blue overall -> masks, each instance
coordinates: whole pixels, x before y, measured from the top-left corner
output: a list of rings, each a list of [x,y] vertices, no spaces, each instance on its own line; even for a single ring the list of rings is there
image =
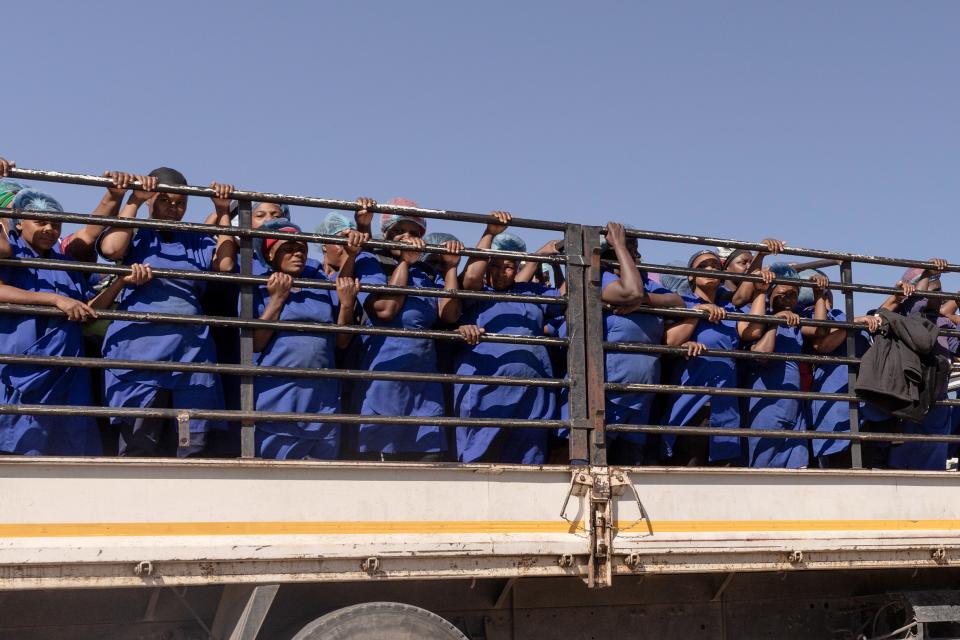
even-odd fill
[[[0,415],[0,452],[30,455],[100,455],[101,444],[95,420],[91,417],[60,416]],[[91,380],[89,370],[82,368],[45,367],[0,364],[0,404],[33,404],[91,406]],[[63,317],[2,314],[0,318],[0,348],[5,354],[38,356],[79,357],[83,355],[82,326]],[[75,272],[45,269],[0,267],[0,282],[26,291],[51,293],[86,302],[94,295],[85,274]],[[15,229],[8,235],[14,258],[36,258],[40,257]],[[58,260],[71,260],[55,247],[45,257]]]
[[[448,450],[445,433],[439,426],[431,425],[429,418],[442,416],[445,408],[441,383],[431,382],[375,380],[357,382],[354,387],[354,401],[361,415],[382,416],[413,416],[425,418],[423,425],[360,424],[358,436],[358,452],[401,453],[436,453]],[[365,334],[359,342],[358,354],[359,368],[374,371],[437,373],[437,354],[433,339],[411,338]],[[431,330],[438,321],[438,298],[407,295],[400,311],[392,320],[379,320],[367,314],[367,326]],[[387,278],[378,259],[370,253],[361,253],[356,260],[355,271],[362,284],[387,284]],[[418,264],[410,265],[408,287],[438,288],[435,275]],[[370,295],[361,291],[357,301],[365,305]]]
[[[755,429],[791,431],[803,431],[805,426],[799,400],[783,398],[759,398],[753,397],[748,400],[747,425]],[[809,456],[806,440],[783,438],[755,438],[749,438],[749,464],[753,467],[799,468],[809,465]],[[765,362],[755,361],[746,365],[746,384],[754,390],[777,390],[800,391],[800,375],[798,362],[770,361]],[[803,339],[799,327],[790,327],[778,325],[774,351],[778,353],[797,354],[802,352]]]
[[[486,418],[549,420],[556,418],[557,407],[555,391],[541,387],[456,384],[454,388],[454,404],[457,415],[466,418]],[[458,427],[456,433],[458,459],[463,462],[482,461],[530,464],[541,464],[545,461],[549,434],[546,429],[531,428],[517,429]],[[505,376],[533,378],[551,378],[553,374],[547,347],[541,346],[481,342],[475,346],[462,349],[459,355],[456,372],[461,375]],[[516,302],[476,301],[466,301],[461,323],[478,325],[490,333],[530,336],[543,336],[546,318],[556,317],[561,311],[557,305]],[[516,283],[514,287],[502,293],[559,296],[558,291],[536,283]],[[494,292],[492,288],[484,287],[485,291]]]
[[[104,338],[103,353],[104,358],[193,363],[216,362],[216,352],[209,327],[201,325],[171,324],[117,320],[111,323]],[[164,389],[170,391],[172,408],[223,409],[224,401],[219,376],[209,373],[165,372],[106,369],[105,374],[105,396],[110,407],[150,407],[158,391]],[[152,229],[141,228],[134,233],[123,264],[148,264],[154,268],[205,271],[210,270],[216,242],[212,237],[184,232],[174,232],[168,235]],[[117,308],[122,311],[194,315],[200,314],[199,301],[207,284],[201,281],[155,278],[142,286],[126,289],[120,296]],[[190,420],[190,429],[195,442],[202,442],[206,431],[211,428],[222,429],[226,426],[221,421]],[[132,423],[134,419],[112,418],[113,424]]]
[[[689,425],[708,402],[710,406],[709,426],[736,429],[740,426],[739,398],[727,396],[710,396],[695,394],[683,394],[676,397],[668,421],[668,425],[679,426]],[[717,356],[701,356],[683,360],[677,384],[688,386],[700,386],[732,388],[737,387],[737,370],[734,359]],[[736,321],[726,320],[716,324],[699,320],[689,341],[703,343],[709,350],[738,350],[740,343]],[[709,448],[709,461],[731,460],[740,457],[740,435],[710,437]],[[677,435],[663,434],[662,439],[664,456],[670,457]],[[694,294],[682,296],[688,309],[709,302]],[[728,302],[722,307],[729,312],[736,312],[735,308]]]
[[[643,313],[620,315],[604,311],[604,340],[608,342],[626,342],[657,345],[662,344],[664,330],[663,319],[659,316]],[[660,384],[660,356],[655,354],[614,352],[610,351],[605,354],[605,382],[619,384]],[[606,419],[609,424],[649,424],[654,394],[646,392],[608,392],[606,396]],[[647,439],[644,433],[614,433],[610,438],[611,442],[619,441],[631,448],[640,449]],[[649,293],[668,294],[673,293],[644,277],[644,286]],[[612,272],[603,271],[601,285],[604,289],[621,278]]]
[[[338,424],[315,422],[276,422],[258,421],[255,427],[258,457],[278,459],[335,459],[339,451],[340,429]],[[328,414],[340,411],[340,382],[335,379],[256,376],[254,385],[257,411]],[[259,366],[329,369],[335,368],[336,334],[292,331],[275,331],[265,350],[254,354],[254,362]],[[291,289],[280,315],[280,320],[331,323],[336,321],[338,303],[334,291],[315,289]],[[262,314],[269,300],[266,286],[261,286],[255,291],[255,311],[257,318]]]

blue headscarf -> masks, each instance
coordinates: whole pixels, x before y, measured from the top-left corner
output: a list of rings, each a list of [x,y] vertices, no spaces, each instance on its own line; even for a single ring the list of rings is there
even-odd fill
[[[335,236],[346,230],[357,230],[356,222],[350,217],[348,217],[338,212],[330,212],[316,229],[317,234]]]
[[[524,240],[517,235],[507,232],[502,232],[493,238],[492,244],[491,248],[495,250],[520,252],[527,253],[527,246]]]
[[[814,297],[814,288],[809,286],[805,286],[800,289],[798,296],[798,306],[801,308],[807,308],[813,306],[815,302]],[[799,272],[798,277],[802,279],[807,280],[813,276],[818,274],[826,277],[826,274],[820,270],[816,269],[808,269]]]
[[[290,220],[291,218],[290,205],[283,203],[285,204],[278,204],[281,210],[283,218]],[[277,204],[275,203],[267,203],[256,201],[251,201],[251,211],[263,204]]]
[[[264,266],[271,267],[267,258],[268,249],[276,242],[281,240],[272,238],[255,237],[253,240],[253,250],[254,254]],[[287,231],[291,232],[302,233],[301,228],[297,225],[289,220],[284,218],[278,218],[267,221],[259,227],[259,230],[266,231]]]
[[[424,242],[429,245],[440,245],[450,241],[460,241],[457,237],[451,234],[442,232],[433,232],[423,237]],[[426,253],[421,254],[420,261],[432,265],[437,266],[444,254],[430,253]]]
[[[662,286],[680,295],[692,295],[692,292],[689,281],[688,276],[684,275],[668,274],[660,274],[660,281]],[[678,260],[667,262],[667,266],[683,267],[687,267],[688,264]]]
[[[800,276],[796,270],[790,264],[779,262],[769,265],[768,269],[774,273],[777,278],[783,278],[800,279]]]
[[[41,212],[64,212],[63,207],[58,201],[49,194],[30,188],[25,188],[18,191],[11,204],[12,208],[36,211]],[[15,226],[20,220],[12,218],[11,223]]]

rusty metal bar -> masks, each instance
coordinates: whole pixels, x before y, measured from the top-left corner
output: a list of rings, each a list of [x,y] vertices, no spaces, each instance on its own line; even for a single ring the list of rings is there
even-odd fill
[[[849,409],[850,431],[855,434],[859,432],[859,402],[849,401]],[[860,440],[854,440],[851,444],[851,467],[857,469],[862,468],[862,449]],[[856,334],[852,331],[847,329],[845,345],[847,357],[856,358]],[[853,392],[857,380],[859,368],[859,362],[848,364],[848,391]],[[844,294],[846,319],[853,318],[855,314],[854,305],[854,295],[852,290],[846,290]],[[849,260],[841,263],[841,278],[843,283],[849,283],[853,281],[852,270],[852,264]]]
[[[144,228],[215,235],[228,235],[237,237],[264,238],[273,238],[287,240],[298,240],[323,244],[346,244],[347,239],[337,236],[329,236],[313,233],[296,233],[237,227],[138,218],[94,217],[89,214],[41,212],[6,208],[0,208],[0,217],[11,217],[41,221],[65,222],[122,228]],[[493,257],[524,261],[562,264],[565,256],[550,256],[518,252],[489,249],[485,250],[466,248],[459,255],[470,257],[488,258]],[[362,244],[367,249],[384,251],[396,249],[409,250],[409,246],[402,243],[383,240],[368,240]],[[420,251],[425,253],[446,254],[451,253],[441,245],[426,245]]]
[[[603,350],[604,326],[601,283],[602,279],[600,260],[600,228],[592,227],[583,227],[583,250],[584,260],[589,262],[589,266],[584,272],[584,300],[587,388],[589,420],[591,426],[590,459],[592,465],[606,466],[607,462],[607,448],[605,424],[605,358]]]
[[[451,290],[362,284],[359,291],[383,295],[413,295],[427,297],[518,302],[540,304],[566,304],[566,298],[538,295],[516,294],[482,291]],[[42,258],[0,258],[0,267],[33,268],[103,274],[126,275],[132,271],[131,267],[124,265],[97,263],[90,263]],[[152,269],[155,278],[181,279],[221,283],[251,284],[256,286],[265,285],[268,277],[208,271],[165,269]],[[294,278],[292,285],[297,287],[330,290],[336,290],[336,284],[329,280],[302,278]],[[241,238],[241,243],[249,238]]]
[[[383,327],[361,326],[346,326],[334,324],[286,321],[274,322],[215,316],[188,316],[147,312],[129,312],[110,310],[98,310],[97,317],[101,319],[113,320],[117,319],[139,322],[153,322],[233,327],[264,328],[289,331],[322,332],[379,335],[460,341],[463,337],[456,331],[397,329]],[[505,334],[483,334],[480,340],[501,343],[539,345],[552,347],[565,346],[567,339],[536,336],[517,336]],[[8,304],[0,304],[0,313],[11,313],[22,315],[64,316],[62,312],[54,307]]]
[[[586,307],[584,297],[584,271],[586,266],[582,258],[583,252],[583,228],[579,225],[569,225],[565,233],[565,251],[568,255],[567,275],[568,299],[566,318],[568,341],[567,361],[568,377],[570,381],[568,400],[569,420],[572,426],[569,433],[569,457],[572,464],[587,464],[589,460],[589,448],[588,437],[590,425],[588,420],[587,389],[585,342],[584,337],[586,333],[584,311]]]
[[[258,201],[318,208],[356,211],[360,208],[355,201],[291,195],[278,193],[236,190],[229,196],[239,201]],[[379,204],[369,210],[381,213],[419,216],[438,219],[485,224],[496,221],[492,215],[383,204]],[[8,171],[9,178],[45,181],[89,186],[108,187],[115,186],[111,179],[92,175],[18,168]],[[205,187],[169,185],[159,184],[154,191],[204,197],[215,196],[214,190]],[[515,217],[511,222],[511,226],[564,232],[565,225],[561,223]],[[141,185],[137,182],[132,182],[129,187],[137,188]]]
[[[256,458],[255,435],[255,423],[251,420],[242,420],[241,425],[241,458]],[[241,366],[253,367],[253,330],[250,326],[240,327],[239,345]],[[240,377],[240,409],[245,412],[253,412],[255,408],[254,379],[251,375],[245,374]],[[239,314],[241,319],[250,320],[254,318],[254,284],[248,282],[241,285]],[[252,275],[253,259],[252,237],[241,237],[239,250],[240,274],[247,277]],[[249,228],[252,224],[252,206],[250,201],[239,201],[238,211],[240,228]]]
[[[26,404],[20,405],[0,404],[0,414],[15,415],[39,415],[65,417],[75,416],[174,419],[185,414],[189,419],[230,421],[245,420],[285,422],[313,422],[358,424],[362,423],[399,425],[412,427],[427,424],[441,426],[466,426],[506,428],[534,428],[553,429],[569,427],[569,422],[557,420],[528,420],[489,418],[471,418],[428,416],[394,416],[279,412],[191,409],[129,408],[113,407],[84,407],[61,405],[42,405]]]
[[[406,372],[373,371],[342,369],[312,369],[291,367],[211,363],[186,363],[170,361],[119,360],[103,358],[52,356],[35,356],[0,354],[0,365],[35,365],[45,367],[79,367],[97,369],[139,370],[211,373],[243,376],[288,377],[330,379],[382,380],[403,381],[436,382],[451,384],[481,384],[511,386],[531,386],[558,389],[569,387],[569,381],[556,378],[539,378],[533,379],[524,377],[467,375],[438,373],[434,374]]]
[[[834,431],[788,430],[766,429],[710,427],[652,425],[624,424],[608,424],[607,429],[611,431],[656,434],[677,434],[701,436],[728,436],[797,439],[808,439],[852,440],[856,442],[873,441],[886,442],[890,441],[903,442],[960,442],[960,435],[941,435],[875,432],[855,433],[843,431],[838,432]]]

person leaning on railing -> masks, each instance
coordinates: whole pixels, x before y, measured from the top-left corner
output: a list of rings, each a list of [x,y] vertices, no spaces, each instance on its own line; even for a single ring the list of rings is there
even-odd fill
[[[564,313],[560,305],[502,300],[467,300],[464,305],[459,331],[468,345],[459,350],[456,373],[460,375],[509,376],[536,379],[553,377],[549,355],[545,346],[484,342],[479,339],[486,332],[525,336],[543,336],[547,321]],[[476,384],[455,384],[454,389],[454,413],[463,418],[482,418],[552,420],[557,416],[557,400],[554,390],[541,387]],[[530,464],[542,464],[546,460],[549,432],[539,428],[506,428],[461,426],[456,429],[457,459],[462,462],[496,462]],[[558,296],[565,295],[565,286],[559,290],[528,281],[540,264],[530,261],[522,277],[517,259],[499,257],[487,258],[471,257],[465,266],[462,278],[464,289],[502,294]],[[505,231],[511,219],[510,213],[495,211],[490,214],[499,222],[488,224],[476,247],[483,250],[526,252],[528,247],[522,239]]]
[[[333,323],[348,325],[354,323],[354,310],[359,284],[353,276],[354,260],[367,236],[351,230],[345,249],[347,256],[335,278],[336,290],[294,287],[292,279],[301,277],[307,262],[308,244],[300,240],[255,239],[257,254],[270,274],[266,285],[255,290],[254,309],[261,320]],[[318,333],[257,328],[253,336],[254,363],[260,366],[330,369],[335,368],[335,347],[346,347],[350,340],[350,334]],[[257,420],[255,431],[256,457],[275,459],[337,459],[340,448],[340,425],[334,423],[274,421]],[[254,386],[257,411],[322,414],[339,413],[341,409],[339,381],[334,379],[270,376],[256,376]],[[301,233],[300,227],[282,218],[263,223],[260,229]]]
[[[358,382],[354,386],[355,413],[372,416],[411,416],[423,418],[423,425],[364,423],[360,425],[357,434],[358,455],[363,459],[390,460],[441,460],[447,454],[448,443],[445,431],[429,420],[444,415],[443,385],[436,382],[376,380]],[[357,257],[355,270],[362,284],[388,285],[454,290],[460,289],[457,270],[463,245],[458,242],[448,242],[442,263],[444,283],[439,285],[434,274],[419,263],[427,221],[420,217],[382,214],[380,228],[385,240],[409,245],[409,250],[392,249],[379,257],[364,252]],[[460,299],[404,295],[373,294],[360,292],[359,299],[365,314],[365,323],[371,326],[420,330],[431,329],[440,320],[449,323],[457,322],[461,314]],[[438,373],[436,348],[432,339],[364,334],[355,357],[361,370]],[[415,207],[413,201],[397,199],[390,204]],[[369,212],[358,212],[358,227],[362,230],[361,222]]]
[[[750,343],[762,337],[765,330],[763,323],[726,320],[726,313],[739,311],[727,295],[726,302],[719,300],[721,285],[721,259],[715,251],[703,250],[693,254],[686,265],[690,268],[715,271],[718,277],[687,276],[690,293],[683,296],[685,307],[709,313],[706,318],[677,319],[667,326],[665,342],[668,346],[681,346],[687,349],[686,358],[675,371],[675,384],[724,388],[737,388],[737,361],[714,352],[739,350],[741,342]],[[729,436],[692,436],[664,434],[661,439],[662,455],[673,464],[684,466],[699,466],[708,465],[727,466],[739,463],[742,458],[739,434],[734,433]],[[676,426],[704,426],[737,429],[741,422],[739,399],[731,396],[711,396],[695,394],[680,394],[673,403],[665,423]],[[747,312],[757,315],[766,315],[765,282],[749,290],[754,297]]]
[[[215,238],[191,232],[110,227],[97,240],[98,253],[107,260],[149,264],[154,268],[230,272],[234,269],[237,244],[231,236],[221,235]],[[105,396],[110,407],[222,409],[224,402],[219,376],[210,373],[160,372],[107,369],[105,373]],[[215,350],[208,325],[159,323],[117,320],[111,323],[104,340],[104,358],[195,363],[217,362]],[[177,428],[171,421],[152,418],[113,418],[120,431],[120,455],[137,456],[177,454],[183,456],[199,453],[205,444],[207,429],[224,429],[224,423],[202,420],[190,420],[191,444],[177,447]],[[117,306],[122,311],[167,313],[190,316],[200,314],[200,298],[206,286],[202,281],[158,278],[144,286],[124,293]],[[186,211],[187,195],[151,192],[155,184],[187,185],[185,177],[175,169],[161,168],[151,172],[142,188],[132,192],[119,215],[123,218],[135,218],[141,205],[146,204],[150,218],[173,222],[181,221]],[[230,225],[229,196],[234,187],[213,182],[210,187],[217,193],[212,198],[222,226]]]
[[[107,308],[124,288],[148,283],[152,276],[149,266],[134,264],[130,275],[118,279],[95,295],[85,273],[30,267],[0,267],[0,302],[6,303],[57,307],[65,316],[0,314],[0,343],[5,354],[65,357],[82,357],[83,340],[80,323],[95,319],[97,310]],[[42,455],[98,455],[101,451],[100,438],[94,418],[73,415],[57,416],[0,414],[0,453]],[[34,404],[92,406],[90,374],[88,369],[6,364],[0,366],[0,404]],[[58,247],[62,223],[25,220],[1,220],[0,257],[70,260]],[[30,189],[20,189],[10,203],[13,208],[45,212],[63,212],[62,206],[50,195]],[[0,175],[5,175],[11,163],[0,160]]]

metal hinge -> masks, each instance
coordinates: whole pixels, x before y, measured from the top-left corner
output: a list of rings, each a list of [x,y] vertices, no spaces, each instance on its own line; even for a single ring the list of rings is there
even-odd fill
[[[613,496],[621,494],[629,483],[629,479],[622,473],[611,474],[609,469],[605,465],[573,470],[569,489],[561,511],[561,517],[567,521],[566,513],[571,497],[587,498],[588,506],[588,517],[584,518],[589,536],[589,553],[585,581],[590,588],[599,588],[611,586],[613,573],[613,542],[616,526],[613,504]]]

